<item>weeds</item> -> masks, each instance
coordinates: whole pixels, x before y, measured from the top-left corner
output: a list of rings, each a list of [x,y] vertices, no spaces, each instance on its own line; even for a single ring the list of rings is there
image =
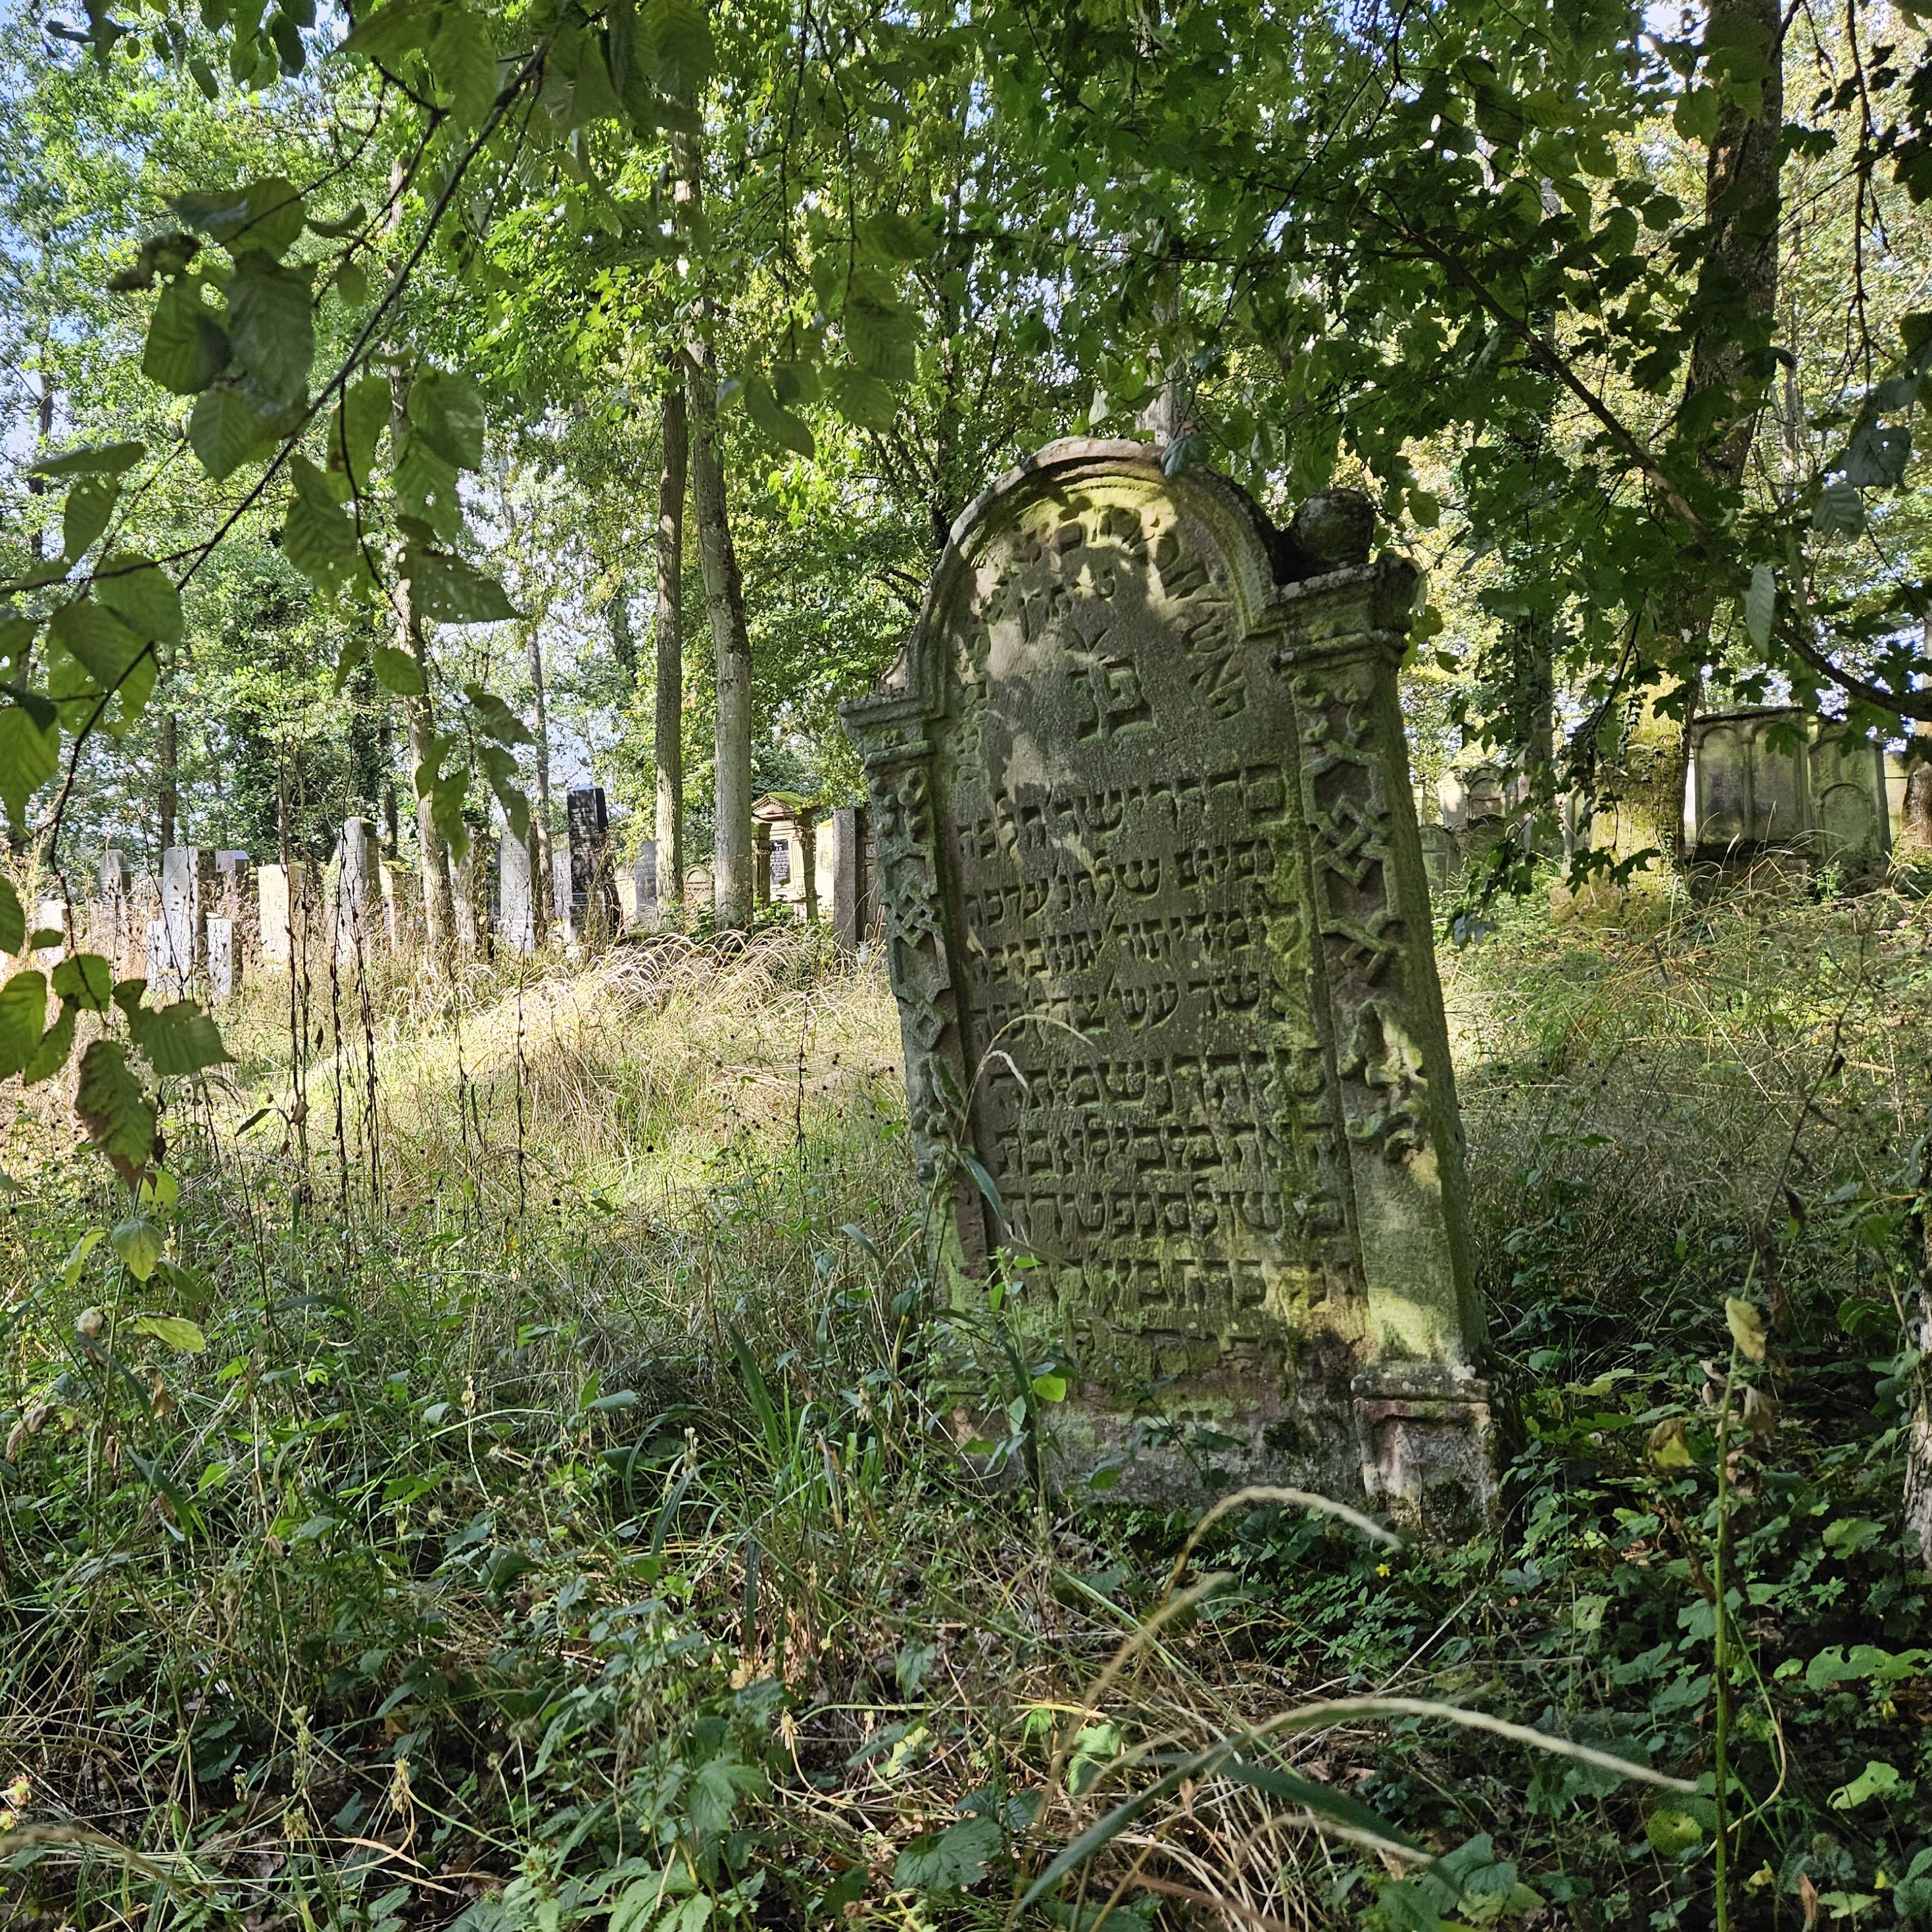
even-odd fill
[[[1199,1915],[1240,1925],[1676,1924],[1932,1921],[1932,1662],[1924,1585],[1898,1535],[1902,1449],[1920,1369],[1902,1331],[1916,1275],[1928,1008],[1923,913],[1881,897],[1840,906],[1730,902],[1616,933],[1520,922],[1450,962],[1486,1288],[1520,1423],[1504,1536],[1442,1555],[1390,1549],[1298,1498],[1250,1496],[1198,1525],[1023,1484],[981,1484],[953,1450],[958,1346],[932,1323],[898,1097],[896,1019],[880,985],[784,935],[739,952],[623,948],[588,967],[357,1001],[362,1051],[263,997],[232,1022],[232,1083],[173,1095],[169,1126],[179,1196],[142,1210],[166,1246],[136,1240],[51,1106],[14,1124],[5,1231],[0,1775],[9,1784],[5,1908],[20,1922],[699,1932],[711,1924],[1138,1925]],[[993,1306],[974,1315],[1000,1460],[1033,1471],[1058,1369],[1003,1349]]]

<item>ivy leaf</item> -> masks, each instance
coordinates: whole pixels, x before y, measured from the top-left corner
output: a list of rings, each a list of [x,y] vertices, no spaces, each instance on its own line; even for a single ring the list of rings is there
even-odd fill
[[[446,97],[452,118],[458,127],[466,130],[477,128],[487,116],[500,89],[497,52],[487,23],[476,12],[451,1],[440,10],[428,51],[430,69],[438,87]]]
[[[1774,567],[1768,562],[1761,562],[1754,566],[1743,604],[1747,632],[1754,645],[1762,652],[1769,645],[1774,617],[1777,592]]]
[[[146,446],[140,441],[127,441],[70,452],[27,465],[27,474],[51,478],[94,474],[121,475],[146,454]]]
[[[226,365],[230,352],[230,338],[217,317],[202,303],[199,280],[177,280],[164,287],[151,322],[142,356],[142,373],[171,392],[183,395],[196,394],[211,384]]]
[[[308,275],[279,263],[266,249],[250,249],[239,258],[228,292],[231,336],[236,358],[267,397],[278,403],[296,403],[304,394],[315,347],[312,302]]]
[[[426,446],[446,463],[458,469],[480,470],[483,460],[486,416],[482,394],[472,380],[458,373],[430,370],[418,374],[409,386],[406,413],[410,425]]]
[[[92,594],[140,638],[161,644],[178,644],[183,634],[183,614],[179,591],[154,562],[137,553],[116,551],[96,567]]]
[[[231,1059],[214,1021],[192,1001],[180,1000],[146,1014],[139,1039],[139,1047],[157,1074],[164,1077],[190,1075]]]
[[[11,821],[18,825],[24,816],[27,801],[58,769],[58,732],[40,722],[26,706],[16,703],[0,706],[0,795]],[[24,917],[10,884],[0,891],[0,952],[17,952],[26,940]],[[16,934],[10,922],[20,922]]]
[[[440,622],[455,624],[500,621],[516,618],[518,614],[500,584],[452,554],[412,544],[404,551],[404,568],[416,610],[423,617]]]
[[[265,444],[267,425],[234,384],[219,382],[202,391],[190,414],[187,430],[188,440],[208,476],[216,482],[224,480]]]
[[[24,1070],[40,1046],[45,1022],[46,980],[38,970],[28,969],[14,974],[0,988],[0,1080]]]
[[[138,1282],[148,1281],[165,1250],[165,1233],[155,1222],[138,1214],[119,1222],[109,1234],[109,1244]],[[145,1328],[153,1318],[142,1318],[137,1324]]]
[[[420,668],[412,652],[394,646],[376,645],[370,653],[374,674],[379,683],[395,694],[407,698],[424,695],[426,688]]]
[[[332,494],[326,476],[299,452],[291,458],[292,490],[283,536],[283,549],[291,565],[320,586],[333,592],[350,578],[362,557],[354,523]]]
[[[644,68],[660,91],[675,100],[693,105],[700,99],[712,75],[714,57],[712,34],[706,9],[700,0],[644,0],[638,22],[638,42]]]
[[[0,952],[16,956],[24,946],[26,936],[26,915],[16,890],[10,880],[0,874]]]
[[[378,445],[392,413],[392,398],[389,382],[380,376],[368,376],[346,387],[331,428],[328,450],[328,469],[346,478],[352,496],[364,494],[370,482]]]

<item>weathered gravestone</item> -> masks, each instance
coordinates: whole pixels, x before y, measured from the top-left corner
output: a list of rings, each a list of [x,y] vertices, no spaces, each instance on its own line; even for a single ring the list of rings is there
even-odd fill
[[[211,999],[224,1003],[234,998],[241,989],[244,973],[242,922],[238,918],[222,914],[211,916],[206,924],[207,967]]]
[[[375,952],[380,931],[379,848],[370,822],[358,815],[346,818],[338,850],[334,921],[338,967],[360,967]]]
[[[98,868],[98,892],[92,936],[94,950],[106,958],[112,973],[118,978],[126,974],[133,957],[133,938],[130,930],[131,872],[124,850],[110,847],[104,850]]]
[[[299,863],[292,866],[265,865],[258,870],[258,895],[260,957],[265,963],[290,966],[302,950],[310,914],[308,898],[308,869]]]
[[[632,900],[629,923],[638,930],[657,930],[662,922],[662,911],[658,896],[657,842],[650,838],[640,841],[638,855],[631,868]]]
[[[1280,532],[1231,484],[1196,470],[1170,479],[1148,446],[1078,441],[1054,445],[999,482],[956,526],[902,664],[885,689],[847,710],[872,790],[890,971],[900,1007],[911,1122],[922,1174],[950,1198],[957,1262],[970,1274],[1000,1246],[1036,1258],[1053,1328],[1073,1344],[1082,1382],[1057,1434],[1073,1472],[1133,1442],[1135,1412],[1166,1418],[1230,1480],[1312,1482],[1441,1526],[1478,1516],[1494,1497],[1481,1317],[1469,1274],[1460,1137],[1396,678],[1418,583],[1406,560],[1368,557],[1374,517],[1361,497],[1318,497]],[[1168,1452],[1132,1457],[1118,1493],[1174,1498],[1198,1480],[1187,1456]]]
[[[620,916],[610,854],[608,807],[604,791],[600,786],[574,788],[567,794],[566,813],[569,847],[570,914],[573,932],[578,938],[602,940],[612,938],[620,929]]]
[[[206,924],[213,908],[214,876],[213,854],[206,848],[174,848],[164,852],[160,890],[160,910],[164,939],[158,967],[151,940],[149,957],[150,976],[178,995],[205,958]]]
[[[506,824],[500,830],[498,865],[498,937],[506,950],[526,957],[535,952],[536,944],[532,863],[529,842]]]

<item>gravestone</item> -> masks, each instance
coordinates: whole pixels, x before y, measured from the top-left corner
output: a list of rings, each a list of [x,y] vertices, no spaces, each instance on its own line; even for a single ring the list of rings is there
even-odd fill
[[[840,807],[832,812],[833,843],[832,894],[834,939],[838,950],[848,955],[856,954],[871,932],[876,902],[868,812],[863,807]]]
[[[266,963],[286,966],[293,962],[303,911],[302,897],[306,885],[306,868],[300,864],[289,866],[265,865],[259,869],[257,881],[260,958]]]
[[[205,926],[212,908],[214,874],[212,853],[204,848],[173,848],[164,853],[160,890],[160,916],[166,930],[163,968],[178,995],[205,957]],[[151,977],[154,967],[154,953],[150,947]]]
[[[380,930],[379,854],[376,839],[369,822],[358,815],[346,818],[338,851],[334,928],[338,966],[354,966],[368,960],[376,950]]]
[[[68,948],[67,907],[64,899],[50,897],[39,899],[35,904],[33,925],[29,932],[50,932],[59,935],[57,942],[37,948],[34,956],[43,968],[50,970],[65,956]]]
[[[240,991],[243,976],[242,927],[241,920],[224,914],[210,916],[206,926],[207,964],[211,999],[218,1002],[230,1000]]]
[[[186,973],[178,964],[173,950],[168,922],[164,918],[147,921],[145,926],[146,976],[153,1001],[158,1004],[180,999],[186,992]]]
[[[609,851],[609,828],[606,796],[601,786],[572,789],[566,800],[569,847],[571,918],[575,933],[583,938],[607,941],[620,930],[620,918]]]
[[[773,842],[770,824],[754,821],[752,829],[753,845],[753,895],[754,904],[760,907],[769,906],[772,902],[773,880]]]
[[[536,949],[533,872],[530,845],[506,825],[500,830],[498,860],[498,935],[506,950],[522,956],[530,956]]]
[[[1790,706],[1706,715],[1691,725],[1686,796],[1686,836],[1694,858],[1703,862],[1729,866],[1778,854],[1836,866],[1854,876],[1882,867],[1890,848],[1890,812],[1882,752],[1875,742],[1842,724]]]
[[[1033,1259],[1022,1303],[1073,1350],[1078,1382],[1055,1433],[1066,1474],[1130,1450],[1151,1418],[1229,1480],[1310,1483],[1436,1526],[1480,1520],[1495,1496],[1482,1321],[1470,1274],[1460,1136],[1396,681],[1419,579],[1400,557],[1370,558],[1372,508],[1348,492],[1314,500],[1280,532],[1232,484],[1196,469],[1169,478],[1149,446],[1079,441],[1054,445],[1000,481],[956,524],[898,669],[880,692],[846,709],[871,789],[889,969],[900,1010],[910,1123],[920,1174],[945,1203],[953,1261],[970,1276],[1001,1247]],[[1130,1454],[1116,1494],[1170,1502],[1198,1492],[1196,1457],[1168,1450]]]
[[[552,847],[553,908],[559,938],[566,944],[580,937],[580,930],[572,914],[572,869],[571,850],[567,840],[563,844]]]
[[[111,970],[117,979],[125,975],[131,960],[130,902],[132,878],[126,854],[118,848],[104,850],[98,869],[98,895],[93,938],[94,949],[107,959]]]
[[[658,883],[658,844],[655,840],[647,839],[640,842],[638,855],[632,864],[633,900],[632,923],[638,930],[657,930],[662,922]]]

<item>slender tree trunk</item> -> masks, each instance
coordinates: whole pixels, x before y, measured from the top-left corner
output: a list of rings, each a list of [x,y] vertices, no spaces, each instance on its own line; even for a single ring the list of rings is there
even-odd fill
[[[712,306],[701,301],[685,356],[685,386],[689,418],[690,482],[716,668],[716,707],[714,826],[714,898],[718,920],[727,927],[748,928],[754,915],[751,806],[752,664],[741,574],[731,535],[717,417],[716,358],[708,332]],[[675,194],[689,221],[698,219],[702,205],[702,158],[697,136],[673,135],[673,154],[679,177]]]
[[[534,882],[534,908],[538,944],[548,944],[552,924],[558,916],[555,904],[547,704],[539,622],[532,616],[527,635],[528,668],[533,692],[534,728],[535,796],[532,826],[537,877]]]
[[[178,728],[177,715],[171,711],[162,714],[160,727],[160,768],[158,789],[160,846],[164,854],[177,842],[179,812],[178,769]]]
[[[55,392],[49,362],[50,344],[42,344],[40,389],[36,404],[38,430],[36,454],[43,453],[51,436],[55,409]],[[29,536],[30,553],[37,561],[44,556],[44,536],[38,518]],[[30,496],[38,497],[47,494],[49,481],[44,476],[32,476],[28,478],[27,488]]]
[[[1716,388],[1730,392],[1730,404],[1700,459],[1707,476],[1723,489],[1740,484],[1750,455],[1759,412],[1776,370],[1768,354],[1776,314],[1781,200],[1778,151],[1783,129],[1782,17],[1778,0],[1711,0],[1703,38],[1707,46],[1726,43],[1733,34],[1754,38],[1767,58],[1757,112],[1726,95],[1707,153],[1705,214],[1709,240],[1700,263],[1685,405]],[[1701,669],[1666,677],[1645,694],[1633,722],[1627,831],[1619,833],[1620,846],[1655,845],[1678,864],[1684,859],[1684,804],[1693,724],[1702,696]],[[1700,661],[1706,650],[1716,602],[1706,565],[1693,562],[1657,646],[1659,657]]]
[[[686,490],[687,427],[683,389],[674,385],[662,398],[663,445],[656,538],[655,754],[658,890],[660,902],[682,904],[684,865],[682,739],[683,696],[682,585],[684,508]]]

